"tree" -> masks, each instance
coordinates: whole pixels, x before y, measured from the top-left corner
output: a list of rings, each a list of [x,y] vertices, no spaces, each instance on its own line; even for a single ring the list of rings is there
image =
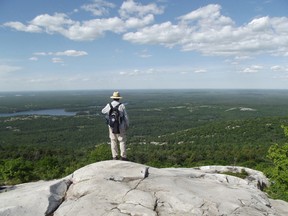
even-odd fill
[[[269,149],[268,152],[268,158],[272,160],[273,164],[273,167],[266,172],[267,176],[271,179],[271,183],[272,183],[268,191],[273,198],[283,199],[284,200],[288,201],[288,171],[287,173],[288,167],[288,143],[285,144],[281,146],[277,144],[272,145]],[[286,126],[281,126],[284,130],[285,136],[288,136],[288,127]]]
[[[106,144],[98,144],[100,145],[96,145],[96,148],[90,152],[89,158],[89,162],[93,163],[96,162],[106,160],[110,160],[111,158],[111,152],[110,145]]]
[[[32,165],[30,162],[26,161],[22,158],[16,158],[18,159],[5,160],[3,166],[0,167],[0,172],[2,176],[1,178],[4,182],[4,184],[18,184],[24,182],[28,182],[35,179],[35,177],[33,174],[33,170]]]

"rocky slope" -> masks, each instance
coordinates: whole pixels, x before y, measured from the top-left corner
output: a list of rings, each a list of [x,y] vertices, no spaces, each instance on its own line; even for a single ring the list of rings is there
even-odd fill
[[[118,161],[103,161],[83,167],[64,179],[45,182],[44,181],[17,185],[8,189],[0,194],[0,216],[36,216],[40,215],[57,216],[114,216],[136,215],[159,216],[175,215],[179,216],[204,215],[210,216],[223,215],[241,215],[245,216],[270,215],[281,216],[288,215],[288,203],[280,200],[271,200],[259,189],[269,182],[262,173],[250,169],[238,167],[227,167],[213,166],[194,168],[180,168],[158,169],[130,162]],[[250,176],[245,180],[219,173],[225,171],[241,171],[243,168]]]

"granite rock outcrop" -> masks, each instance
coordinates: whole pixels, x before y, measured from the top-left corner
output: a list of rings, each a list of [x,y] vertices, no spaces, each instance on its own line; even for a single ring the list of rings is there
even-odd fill
[[[121,161],[103,161],[88,165],[76,171],[72,174],[62,179],[50,181],[44,181],[17,185],[11,188],[6,188],[6,192],[0,193],[0,216],[13,216],[17,215],[26,216],[36,215],[59,216],[125,216],[129,215],[156,216],[179,215],[183,216],[200,215],[214,216],[227,215],[259,216],[266,215],[281,216],[288,215],[288,203],[283,201],[269,199],[267,195],[261,190],[263,186],[269,184],[268,179],[260,172],[242,167],[209,166],[194,168],[165,168],[159,169],[131,162]],[[239,172],[244,170],[248,173],[247,179],[243,179],[229,175],[221,174],[223,172]]]

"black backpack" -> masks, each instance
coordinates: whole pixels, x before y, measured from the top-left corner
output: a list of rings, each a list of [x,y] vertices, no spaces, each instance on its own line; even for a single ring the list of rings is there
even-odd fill
[[[111,103],[109,103],[110,107],[109,115],[108,124],[111,128],[112,129],[112,133],[117,134],[121,133],[120,132],[120,131],[119,127],[121,123],[121,119],[119,109],[118,109],[121,104],[120,102],[117,106],[113,107]]]

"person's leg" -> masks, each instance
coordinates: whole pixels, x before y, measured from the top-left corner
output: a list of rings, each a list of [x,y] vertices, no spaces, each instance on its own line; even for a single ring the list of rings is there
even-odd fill
[[[122,141],[120,142],[120,146],[121,158],[125,158],[126,159],[127,158],[126,151],[126,143]]]
[[[117,137],[116,135],[112,133],[112,130],[109,126],[109,136],[111,143],[111,151],[113,159],[117,159],[118,155],[118,150],[117,141]]]
[[[123,160],[126,160],[127,159],[126,148],[126,136],[125,132],[119,132],[121,133],[117,136],[118,138],[119,143],[120,147],[120,155]]]
[[[117,140],[115,139],[111,139],[111,151],[113,159],[117,159],[118,157],[118,151]]]

